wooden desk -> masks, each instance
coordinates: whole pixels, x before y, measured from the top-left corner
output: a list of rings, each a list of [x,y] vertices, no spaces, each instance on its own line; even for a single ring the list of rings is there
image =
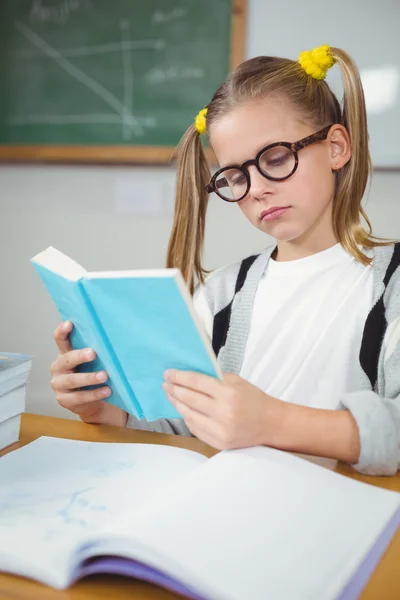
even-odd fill
[[[0,573],[0,600],[82,600],[93,599],[100,600],[111,597],[115,600],[175,600],[181,597],[176,594],[146,583],[116,576],[92,576],[82,581],[65,591],[58,591],[29,580]],[[124,429],[114,427],[90,425],[77,421],[25,414],[22,419],[20,442],[0,452],[0,456],[32,441],[43,435],[72,439],[91,441],[152,443],[176,446],[197,451],[209,457],[216,454],[215,450],[196,439]],[[400,529],[393,540],[361,596],[360,600],[400,600]],[[400,473],[390,478],[361,476],[346,465],[339,464],[336,470],[344,475],[382,487],[400,492]]]

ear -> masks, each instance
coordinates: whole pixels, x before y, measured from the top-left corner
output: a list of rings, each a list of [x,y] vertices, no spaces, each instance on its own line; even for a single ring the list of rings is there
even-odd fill
[[[330,156],[331,170],[336,171],[343,167],[350,159],[351,155],[351,146],[349,134],[346,128],[339,124],[334,124],[331,129],[328,136]]]

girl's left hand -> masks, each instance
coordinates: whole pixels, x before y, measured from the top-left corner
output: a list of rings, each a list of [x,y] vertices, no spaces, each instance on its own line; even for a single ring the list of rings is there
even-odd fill
[[[239,376],[229,373],[224,373],[224,380],[220,381],[212,377],[192,372],[173,370],[165,371],[165,382],[163,386],[168,398],[181,415],[192,434],[216,449],[240,448],[258,445],[273,445],[278,426],[281,420],[284,402],[268,395]]]

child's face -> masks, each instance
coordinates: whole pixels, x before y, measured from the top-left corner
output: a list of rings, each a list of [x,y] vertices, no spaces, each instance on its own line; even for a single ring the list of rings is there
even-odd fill
[[[337,165],[335,145],[329,140],[314,143],[298,152],[299,165],[297,169],[291,177],[283,181],[272,181],[262,176],[253,164],[249,168],[251,187],[246,197],[237,203],[246,217],[254,226],[281,241],[288,241],[312,238],[323,239],[332,236],[332,208],[335,184],[333,169]],[[303,122],[289,105],[275,100],[261,100],[248,105],[238,107],[212,125],[210,132],[210,142],[221,167],[232,165],[240,165],[246,161],[255,158],[259,150],[272,143],[281,141],[294,142],[316,132],[318,129]],[[272,207],[288,207],[281,215],[271,219],[261,219],[261,213]]]

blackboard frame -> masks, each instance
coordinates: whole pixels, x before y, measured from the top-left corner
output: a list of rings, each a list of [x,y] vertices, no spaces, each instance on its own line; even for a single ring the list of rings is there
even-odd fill
[[[133,146],[111,145],[54,145],[50,144],[42,145],[35,145],[0,145],[0,162],[25,162],[78,163],[129,164],[166,164],[171,160],[175,148],[170,146]],[[233,70],[238,64],[244,60],[246,25],[247,7],[247,0],[232,0],[230,54],[230,69]],[[210,162],[215,162],[215,158],[211,150],[207,148],[206,153]]]

